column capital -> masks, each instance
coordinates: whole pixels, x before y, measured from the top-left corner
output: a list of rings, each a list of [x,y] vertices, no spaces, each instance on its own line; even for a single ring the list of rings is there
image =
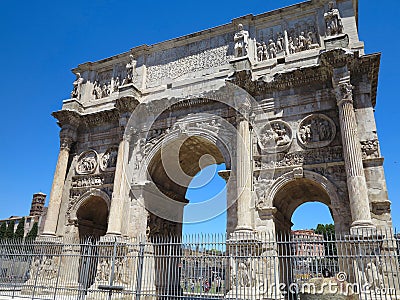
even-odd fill
[[[334,88],[334,90],[338,106],[342,105],[344,103],[349,102],[353,103],[353,96],[352,92],[354,87],[350,84],[350,81],[348,81],[343,82],[339,82]]]
[[[74,141],[70,136],[60,136],[60,149],[63,149],[69,151],[71,148],[71,146]]]

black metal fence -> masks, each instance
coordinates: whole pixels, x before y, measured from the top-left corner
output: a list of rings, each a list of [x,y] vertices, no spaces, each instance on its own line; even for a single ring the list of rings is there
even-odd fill
[[[225,235],[204,235],[177,237],[155,237],[131,240],[103,238],[99,240],[89,238],[83,241],[69,241],[65,239],[39,239],[29,242],[3,240],[0,244],[0,299],[223,299],[297,299],[303,294],[335,294],[352,295],[358,299],[400,299],[399,236],[390,231],[380,232],[373,231],[331,236],[315,234],[309,231],[285,235],[275,235],[247,233],[231,235],[228,239]]]

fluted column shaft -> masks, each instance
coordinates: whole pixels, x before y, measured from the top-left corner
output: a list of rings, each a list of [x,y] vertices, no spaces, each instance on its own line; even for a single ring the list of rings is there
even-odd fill
[[[237,196],[237,225],[236,230],[252,230],[251,213],[251,168],[251,140],[250,134],[249,121],[244,118],[238,118],[237,143],[237,189],[238,187]]]
[[[63,191],[67,169],[69,157],[69,153],[71,145],[73,141],[71,137],[61,137],[60,142],[60,149],[58,157],[57,163],[50,194],[50,197],[43,234],[45,236],[55,236],[56,234],[57,227],[59,216],[62,199]]]
[[[372,227],[372,225],[367,186],[363,167],[361,147],[358,140],[357,123],[353,104],[352,87],[350,83],[350,77],[346,77],[337,82],[334,82],[338,108],[339,110],[339,117],[342,139],[344,158],[346,168],[347,182],[352,218],[352,227]]]
[[[114,179],[113,191],[108,223],[107,235],[121,235],[122,227],[125,191],[125,188],[128,183],[127,178],[125,172],[125,167],[127,164],[129,149],[129,141],[128,137],[124,136],[120,142],[118,150],[117,160]]]

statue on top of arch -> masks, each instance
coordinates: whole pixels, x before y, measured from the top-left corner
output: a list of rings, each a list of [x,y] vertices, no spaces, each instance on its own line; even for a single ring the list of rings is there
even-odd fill
[[[339,10],[336,7],[335,9],[335,5],[334,1],[330,1],[328,5],[328,10],[324,15],[325,22],[326,26],[326,35],[328,36],[332,36],[337,35],[343,33],[343,26]]]

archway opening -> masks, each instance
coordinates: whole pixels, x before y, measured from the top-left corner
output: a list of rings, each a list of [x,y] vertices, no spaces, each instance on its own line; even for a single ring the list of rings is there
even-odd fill
[[[155,154],[148,168],[149,174],[159,194],[154,192],[145,199],[145,204],[149,215],[147,225],[150,240],[155,241],[154,250],[156,257],[154,265],[156,276],[155,284],[158,292],[167,295],[180,295],[188,286],[189,280],[198,280],[201,272],[210,276],[216,272],[215,268],[193,268],[193,263],[197,266],[198,262],[190,262],[185,259],[185,253],[193,251],[199,251],[199,249],[192,249],[198,240],[191,243],[182,239],[182,228],[185,221],[194,224],[199,224],[212,219],[226,211],[226,197],[223,192],[218,196],[213,189],[215,185],[214,180],[218,180],[217,186],[222,184],[218,177],[218,170],[225,168],[226,159],[220,150],[222,146],[217,140],[212,141],[204,137],[182,135],[167,144]],[[172,236],[173,242],[167,247],[157,243],[161,237],[164,241]],[[184,215],[185,205],[189,210],[185,220]],[[186,282],[187,286],[181,286],[181,282]],[[222,221],[226,228],[226,219]],[[173,257],[169,257],[171,253],[175,253]],[[214,228],[208,228],[210,233]],[[193,190],[197,195],[193,197]],[[189,203],[191,197],[193,202]],[[191,205],[193,206],[191,214]]]
[[[82,242],[81,249],[81,255],[79,261],[79,277],[78,281],[83,288],[89,288],[94,283],[96,275],[98,262],[98,248],[90,245],[90,244],[95,243],[100,239],[100,237],[105,235],[107,230],[108,208],[106,201],[102,198],[98,196],[91,196],[81,205],[77,211],[79,236]]]
[[[189,186],[186,193],[186,198],[190,203],[184,208],[183,227],[182,231],[184,235],[205,234],[219,234],[224,235],[226,231],[227,220],[226,181],[219,176],[218,172],[226,169],[225,163],[219,165],[215,164],[208,166],[203,169],[194,177]],[[208,210],[211,205],[214,211]],[[206,202],[210,202],[209,206]]]
[[[226,210],[226,197],[224,197],[223,187],[215,193],[214,188],[225,184],[223,179],[218,177],[218,171],[224,169],[226,160],[219,148],[223,145],[204,137],[196,136],[181,136],[161,148],[154,156],[148,168],[149,174],[157,190],[162,197],[154,197],[145,200],[147,209],[149,214],[148,225],[150,236],[171,235],[181,236],[184,219],[184,208],[193,206],[198,208],[195,214],[188,212],[188,223],[201,223],[219,215]],[[188,195],[195,200],[190,205]],[[215,195],[207,196],[208,192]],[[165,228],[160,232],[159,227]],[[193,196],[193,192],[198,195]]]
[[[280,281],[288,286],[294,283],[301,287],[303,283],[308,281],[310,278],[322,276],[324,271],[335,273],[338,263],[334,246],[334,241],[326,241],[326,235],[314,231],[319,223],[341,223],[337,214],[331,198],[324,186],[320,183],[310,178],[300,178],[291,180],[280,188],[277,192],[274,199],[274,205],[277,209],[277,219],[275,223],[275,227],[280,244],[278,248],[280,257],[279,261],[280,271]],[[295,292],[288,291],[288,299],[293,299],[290,297],[296,297]]]
[[[334,223],[331,209],[326,204],[318,202],[307,202],[302,204],[297,208],[293,214],[291,220],[292,224],[292,230],[315,230],[319,224],[332,224]]]
[[[106,202],[100,197],[96,196],[92,196],[83,203],[79,208],[77,212],[78,225],[79,231],[79,235],[80,239],[85,239],[90,237],[96,240],[105,235],[107,230],[108,218],[108,207]]]
[[[330,197],[325,189],[317,182],[307,178],[302,178],[300,179],[293,180],[283,186],[276,194],[274,200],[274,205],[277,209],[278,213],[277,220],[275,224],[275,229],[278,234],[286,233],[290,233],[293,225],[292,220],[293,215],[297,208],[304,204],[309,202],[320,203],[328,207],[332,215],[333,221],[337,217],[332,209],[332,205]],[[312,206],[308,207],[312,209]],[[314,214],[313,218],[315,218]]]

